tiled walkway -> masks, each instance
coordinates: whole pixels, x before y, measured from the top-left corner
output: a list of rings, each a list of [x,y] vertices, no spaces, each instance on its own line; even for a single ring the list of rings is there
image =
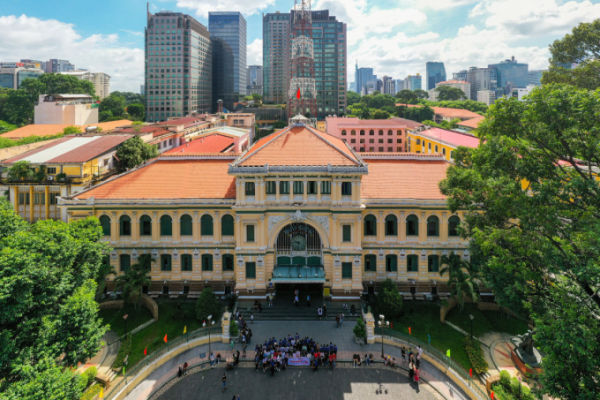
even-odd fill
[[[338,347],[340,353],[338,359],[351,359],[353,353],[359,353],[363,356],[366,352],[374,354],[376,360],[380,359],[381,344],[361,345],[355,344],[352,329],[354,323],[345,323],[343,327],[337,328],[334,321],[287,321],[283,322],[273,321],[257,321],[250,325],[253,331],[253,344],[249,346],[247,354],[248,358],[252,358],[254,354],[254,344],[274,335],[277,339],[288,334],[295,335],[296,331],[300,336],[308,336],[320,343],[334,342]],[[200,355],[207,356],[207,346],[202,346],[180,354],[176,357],[161,366],[127,396],[128,400],[139,399],[145,399],[155,390],[160,387],[177,374],[178,367],[187,361],[190,366],[206,360],[206,358],[200,359]],[[467,398],[463,392],[455,386],[453,382],[445,376],[444,371],[440,371],[424,360],[421,364],[422,377],[444,398],[461,400]],[[224,356],[231,354],[231,348],[226,345],[219,343],[211,345],[214,353],[219,352]],[[385,353],[396,357],[397,362],[401,359],[400,350],[393,346],[386,346]],[[359,371],[367,371],[368,367],[360,367]],[[233,394],[229,393],[230,399]],[[238,344],[236,348],[241,349]]]

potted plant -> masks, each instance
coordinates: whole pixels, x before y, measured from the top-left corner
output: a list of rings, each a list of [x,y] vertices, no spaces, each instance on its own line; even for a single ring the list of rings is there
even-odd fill
[[[358,318],[355,326],[353,329],[353,331],[355,338],[356,343],[361,344],[361,345],[365,343],[366,343],[366,335],[367,337],[366,327],[364,322],[362,318]]]

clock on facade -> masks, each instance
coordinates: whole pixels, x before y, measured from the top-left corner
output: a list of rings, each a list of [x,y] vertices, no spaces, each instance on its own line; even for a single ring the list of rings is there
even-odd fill
[[[304,236],[297,235],[292,238],[291,242],[292,250],[295,251],[304,251],[306,248],[306,240]]]

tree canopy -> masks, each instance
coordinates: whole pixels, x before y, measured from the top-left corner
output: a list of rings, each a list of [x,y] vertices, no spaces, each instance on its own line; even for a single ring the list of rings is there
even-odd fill
[[[150,159],[158,156],[158,150],[155,145],[151,145],[143,142],[137,135],[128,139],[117,148],[116,156],[119,162],[119,169],[122,171],[133,168],[140,165],[144,162]]]
[[[67,367],[71,367],[95,354],[99,347],[105,328],[97,315],[98,306],[94,299],[96,284],[95,280],[103,257],[108,251],[106,245],[100,242],[102,232],[97,219],[91,218],[76,221],[69,224],[58,221],[46,220],[29,224],[16,215],[7,200],[0,200],[0,349],[0,375],[5,379],[0,381],[0,397],[19,399],[55,398],[77,399],[82,388],[77,377]],[[46,392],[51,388],[57,389],[52,393]]]
[[[448,169],[446,178],[440,185],[452,211],[465,210],[464,232],[471,241],[471,252],[481,264],[478,269],[485,284],[493,289],[499,303],[515,311],[528,312],[535,321],[535,344],[544,353],[542,382],[544,392],[553,397],[568,399],[591,399],[600,392],[600,188],[598,177],[600,162],[600,124],[596,116],[600,114],[600,93],[565,85],[551,84],[536,89],[523,101],[501,99],[491,106],[486,119],[477,130],[482,140],[478,149],[457,148],[454,156],[455,164]]]
[[[466,99],[466,95],[461,89],[454,87],[442,85],[435,88],[435,90],[438,94],[437,97],[439,101],[443,101],[448,100],[450,101]]]
[[[567,34],[564,38],[554,41],[550,47],[551,57],[549,70],[544,73],[542,80],[543,84],[554,83],[567,83],[576,86],[593,90],[600,87],[600,19],[597,19],[590,23],[582,23],[573,29],[571,34]],[[575,68],[571,68],[572,64],[576,64]]]

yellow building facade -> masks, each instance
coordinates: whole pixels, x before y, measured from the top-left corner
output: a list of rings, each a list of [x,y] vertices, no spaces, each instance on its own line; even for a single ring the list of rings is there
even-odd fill
[[[357,299],[363,292],[376,290],[378,284],[388,278],[396,281],[403,295],[423,298],[432,295],[447,296],[446,278],[439,275],[440,256],[454,252],[468,258],[467,243],[457,235],[462,214],[451,214],[437,185],[444,178],[448,164],[440,155],[358,154],[339,139],[299,123],[260,140],[241,155],[163,156],[148,165],[115,178],[77,195],[58,200],[70,220],[93,215],[99,218],[107,240],[114,249],[108,260],[119,274],[143,259],[151,262],[149,294],[196,297],[205,286],[211,286],[218,293],[239,292],[240,298],[260,298],[284,288],[309,287],[329,293],[333,300]],[[111,275],[106,288],[112,291],[115,275]]]
[[[448,161],[453,161],[453,153],[456,148],[460,146],[475,148],[479,146],[479,138],[469,134],[437,128],[424,127],[411,131],[407,131],[407,151],[422,154],[440,154]]]

